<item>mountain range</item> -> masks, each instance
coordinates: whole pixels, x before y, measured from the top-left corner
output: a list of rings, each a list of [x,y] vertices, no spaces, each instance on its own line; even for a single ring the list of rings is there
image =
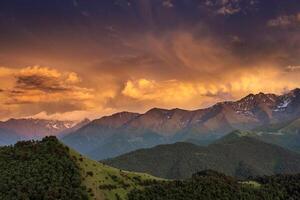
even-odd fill
[[[282,95],[268,94],[261,93],[257,94],[251,94],[237,101],[230,101],[218,103],[211,107],[192,111],[184,110],[178,108],[169,110],[165,109],[154,108],[143,114],[125,112],[117,113],[111,116],[102,117],[91,122],[76,131],[69,134],[62,138],[62,141],[68,145],[89,156],[96,159],[102,159],[115,156],[140,148],[152,147],[159,144],[172,143],[182,141],[198,141],[204,143],[209,143],[235,130],[246,130],[261,129],[275,124],[286,123],[293,121],[300,118],[300,89],[295,89]]]
[[[111,159],[102,162],[121,169],[148,173],[159,177],[171,179],[181,179],[188,178],[198,171],[211,169],[233,176],[240,178],[247,178],[262,175],[285,174],[292,174],[300,172],[300,154],[275,145],[266,143],[248,136],[247,132],[236,131],[227,135],[206,147],[196,145],[189,143],[178,143],[166,145],[160,145],[153,148],[139,150]]]
[[[79,123],[68,121],[51,120],[39,119],[25,118],[23,119],[10,119],[6,121],[0,123],[0,145],[4,145],[13,144],[19,140],[36,139],[40,139],[46,136],[62,136],[71,132],[72,132],[89,123],[89,120],[85,119]]]
[[[298,141],[300,141],[300,89],[294,89],[282,95],[268,94],[261,93],[257,94],[251,94],[237,101],[220,102],[208,108],[191,111],[176,108],[171,110],[156,108],[151,109],[143,114],[127,112],[122,112],[91,121],[86,119],[79,123],[68,121],[49,120],[39,119],[11,119],[4,122],[0,122],[0,145],[12,144],[19,140],[36,139],[40,139],[45,136],[54,135],[59,137],[61,141],[82,153],[94,159],[100,160],[117,156],[137,149],[153,147],[157,145],[174,143],[179,142],[191,142],[196,144],[207,145],[235,130],[251,131],[255,133],[255,138],[268,143],[276,144],[294,151],[300,151],[300,146]]]

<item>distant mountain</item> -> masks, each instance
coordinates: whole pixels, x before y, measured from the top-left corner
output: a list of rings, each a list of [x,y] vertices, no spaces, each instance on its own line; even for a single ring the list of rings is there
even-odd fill
[[[166,178],[176,179],[189,178],[194,172],[210,169],[241,178],[246,178],[250,176],[264,175],[268,175],[280,173],[300,173],[300,154],[284,149],[278,146],[263,142],[248,136],[248,134],[240,131],[235,131],[222,138],[209,146],[205,147],[198,146],[190,143],[178,143],[167,145],[162,145],[149,149],[142,149],[111,159],[102,162],[122,169],[149,173],[156,176]]]
[[[22,137],[16,133],[11,131],[5,130],[0,128],[0,146],[9,145],[14,144],[16,141],[21,140]]]
[[[65,135],[69,135],[68,134],[73,132],[83,127],[91,122],[88,118],[86,118],[81,121],[72,125],[70,128],[65,129],[58,134],[57,136],[60,137],[64,137]]]
[[[75,131],[90,122],[89,120],[85,120],[77,124],[71,121],[48,120],[42,119],[34,119],[28,118],[30,119],[11,119],[4,122],[0,122],[0,145],[5,145],[12,144],[20,140],[36,139],[40,139],[46,136],[52,136],[50,135],[58,136],[70,133],[70,132]]]
[[[61,140],[81,152],[90,156],[96,159],[101,159],[115,156],[140,148],[146,148],[165,143],[172,143],[180,141],[190,141],[194,140],[198,143],[207,144],[214,140],[223,136],[228,133],[238,129],[243,130],[248,130],[276,123],[290,121],[300,117],[300,89],[296,89],[282,95],[260,93],[255,95],[251,94],[235,102],[222,102],[208,108],[191,111],[179,109],[173,109],[169,110],[165,109],[154,108],[143,114],[124,112],[101,118],[93,121],[77,131],[71,133]]]
[[[48,135],[56,135],[67,129],[71,128],[75,125],[74,122],[68,121],[49,120],[39,119],[11,119],[9,120],[4,122],[0,122],[0,128],[8,130],[13,131],[25,137],[32,138],[37,138],[41,137],[41,138]]]

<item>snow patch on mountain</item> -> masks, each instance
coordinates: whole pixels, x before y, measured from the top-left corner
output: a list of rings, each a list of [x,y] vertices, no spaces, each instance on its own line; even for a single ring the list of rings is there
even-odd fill
[[[277,106],[274,110],[276,112],[280,112],[285,110],[291,102],[292,100],[288,98],[286,99],[284,99],[283,102],[282,102],[278,105]]]

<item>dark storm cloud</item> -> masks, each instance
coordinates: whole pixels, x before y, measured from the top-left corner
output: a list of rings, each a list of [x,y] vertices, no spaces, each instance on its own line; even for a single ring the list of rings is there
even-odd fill
[[[59,81],[59,80],[48,77],[45,77],[36,75],[32,75],[30,76],[21,76],[17,77],[17,84],[16,88],[23,90],[32,90],[34,89],[46,92],[63,92],[71,89],[62,85]]]
[[[78,104],[77,108],[83,107],[85,101],[91,99],[90,89],[78,86],[78,83],[80,83],[80,79],[75,72],[63,73],[58,71],[47,67],[33,66],[35,67],[29,67],[17,70],[13,70],[8,68],[2,68],[3,73],[2,76],[8,80],[10,79],[12,86],[4,92],[6,97],[5,104],[10,105],[33,104],[40,105],[41,108],[43,103],[49,105],[57,103],[59,104],[55,107],[66,108],[70,108],[75,107],[74,105]],[[63,104],[64,106],[58,106]],[[70,106],[66,106],[67,104]]]

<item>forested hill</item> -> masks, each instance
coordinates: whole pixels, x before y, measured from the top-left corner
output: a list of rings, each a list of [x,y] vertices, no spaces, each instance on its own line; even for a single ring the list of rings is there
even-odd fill
[[[138,171],[151,174],[159,177],[177,179],[189,178],[192,174],[202,170],[211,169],[233,176],[241,178],[246,178],[252,176],[279,174],[292,174],[300,172],[300,154],[296,153],[275,145],[266,143],[248,136],[243,132],[239,131],[235,131],[216,142],[206,147],[196,145],[189,143],[179,143],[157,146],[153,148],[138,150],[118,157],[103,161],[112,166],[126,170]]]
[[[84,188],[81,185],[81,177],[79,168],[76,164],[70,157],[68,152],[68,148],[59,143],[55,137],[48,137],[38,142],[33,141],[19,142],[14,146],[2,147],[0,149],[0,199],[7,200],[18,199],[22,200],[33,199],[39,200],[46,199],[55,199],[68,200],[72,199],[77,200],[83,200],[88,199],[88,195]]]

